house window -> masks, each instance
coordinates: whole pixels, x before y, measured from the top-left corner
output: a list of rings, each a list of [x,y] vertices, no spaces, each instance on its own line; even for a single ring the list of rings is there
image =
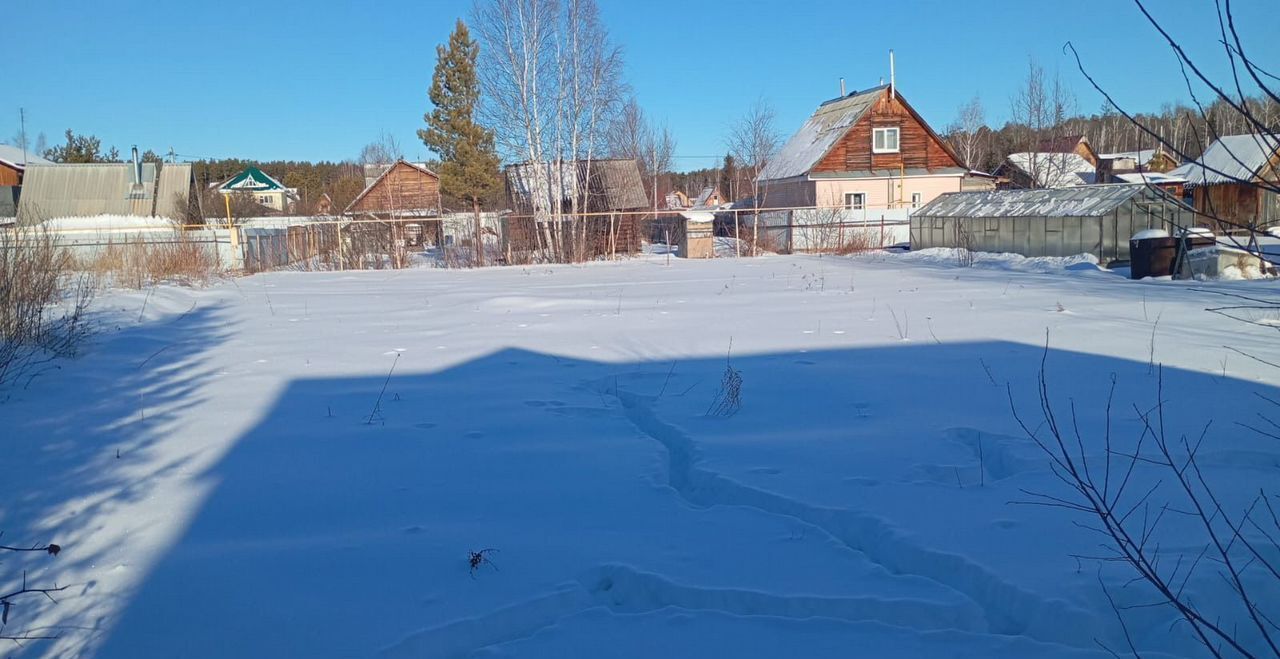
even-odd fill
[[[866,193],[846,193],[845,198],[846,208],[850,210],[863,210],[866,206]]]
[[[918,208],[922,205],[922,193],[918,192],[913,192],[911,195],[911,206],[913,209]]]
[[[257,200],[259,204],[264,205],[270,205],[271,201],[271,197],[267,195],[258,195]]]
[[[897,127],[873,128],[873,153],[895,153],[899,152],[899,133],[900,129]]]

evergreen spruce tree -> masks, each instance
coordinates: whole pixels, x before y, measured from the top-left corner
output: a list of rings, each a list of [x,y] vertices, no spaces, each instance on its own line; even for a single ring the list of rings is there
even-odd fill
[[[470,36],[467,26],[459,19],[447,45],[437,46],[437,61],[428,95],[434,109],[424,116],[427,128],[417,131],[423,143],[441,157],[440,175],[442,191],[445,195],[470,201],[475,215],[474,225],[475,265],[484,265],[481,213],[482,202],[499,184],[499,159],[496,153],[493,133],[474,120],[479,97],[479,86],[476,69],[479,46]]]
[[[719,186],[722,195],[725,195],[727,201],[733,202],[737,201],[736,196],[736,189],[737,171],[735,161],[732,155],[725,155],[720,175]]]

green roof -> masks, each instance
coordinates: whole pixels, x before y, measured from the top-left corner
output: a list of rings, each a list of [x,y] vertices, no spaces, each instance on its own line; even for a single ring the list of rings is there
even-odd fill
[[[285,190],[285,186],[256,167],[250,166],[220,186],[220,190],[243,190],[252,191]]]

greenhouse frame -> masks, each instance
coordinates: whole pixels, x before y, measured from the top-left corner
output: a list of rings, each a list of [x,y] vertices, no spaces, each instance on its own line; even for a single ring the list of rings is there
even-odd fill
[[[1195,224],[1195,212],[1165,191],[1143,184],[1108,184],[1056,189],[962,192],[943,195],[913,213],[910,222],[911,250],[939,247],[952,248],[963,247],[975,251],[1019,254],[1030,257],[1094,254],[1103,265],[1129,261],[1129,239],[1138,232],[1147,229],[1163,229],[1172,233]]]

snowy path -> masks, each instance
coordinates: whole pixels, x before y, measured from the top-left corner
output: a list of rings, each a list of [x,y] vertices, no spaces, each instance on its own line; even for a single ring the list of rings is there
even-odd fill
[[[1278,398],[1276,371],[1224,347],[1280,362],[1275,332],[1206,313],[1227,292],[1272,292],[1265,281],[1215,285],[1128,281],[1077,263],[991,261],[959,269],[944,258],[916,255],[854,258],[779,257],[703,262],[647,260],[582,267],[259,275],[203,289],[105,295],[98,306],[103,330],[83,357],[44,374],[0,406],[9,441],[9,498],[0,508],[5,539],[58,540],[62,556],[6,558],[0,582],[24,567],[34,578],[73,585],[57,606],[29,599],[12,612],[22,628],[58,626],[62,639],[15,650],[19,656],[656,656],[942,656],[1107,656],[1094,641],[1124,642],[1097,584],[1098,568],[1070,556],[1096,552],[1097,540],[1062,511],[1018,505],[1028,491],[1057,491],[1046,462],[1011,419],[1005,382],[1021,408],[1035,404],[1033,385],[1048,330],[1050,383],[1056,395],[1077,400],[1086,436],[1102,426],[1100,402],[1116,378],[1115,436],[1131,438],[1139,427],[1129,405],[1151,406],[1155,362],[1162,363],[1172,425],[1197,430],[1212,419],[1201,461],[1231,497],[1280,482],[1280,446],[1231,422],[1267,409],[1256,393]],[[1146,657],[1195,654],[1164,610],[1135,612],[1133,630]],[[730,363],[744,375],[742,410],[730,418],[706,417],[732,341]],[[492,564],[470,574],[466,552],[492,546]],[[1122,593],[1130,605],[1149,599],[1135,588]],[[1163,552],[1193,551],[1170,537]]]

